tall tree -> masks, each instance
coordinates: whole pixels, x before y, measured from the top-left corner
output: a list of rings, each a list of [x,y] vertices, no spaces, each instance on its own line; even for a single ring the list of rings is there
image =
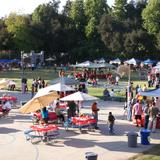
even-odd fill
[[[0,50],[4,50],[13,49],[13,45],[11,35],[7,30],[7,28],[5,24],[3,19],[0,19]]]
[[[147,31],[150,33],[153,33],[154,34],[159,32],[160,30],[160,1],[158,0],[150,0],[147,5],[145,9],[144,9],[142,13],[142,17],[144,21],[144,28],[148,30]]]
[[[87,24],[85,28],[86,36],[89,37],[96,37],[98,32],[97,31],[97,26],[99,25],[100,21],[101,18],[104,13],[108,13],[109,8],[107,4],[106,0],[85,0],[85,14],[87,18]]]
[[[117,20],[122,21],[126,19],[126,12],[127,0],[115,0],[114,4],[112,8],[112,14]]]
[[[28,15],[19,15],[15,13],[12,13],[5,19],[5,23],[7,27],[8,32],[12,35],[13,40],[15,44],[15,49],[21,51],[19,50],[29,51],[33,49],[34,49],[33,38],[34,40],[34,38],[31,33],[30,18]]]
[[[41,46],[41,49],[45,50],[47,54],[51,56],[52,55],[59,56],[60,51],[61,52],[64,52],[65,48],[65,40],[66,36],[64,31],[65,27],[63,16],[59,15],[58,12],[58,5],[59,1],[54,1],[52,2],[40,5],[35,9],[32,15],[32,17],[33,25],[36,31],[36,35],[35,36],[39,37],[43,42]]]
[[[84,4],[83,0],[75,0],[71,3],[71,7],[69,17],[73,20],[75,28],[78,30],[79,34],[85,35],[84,34],[84,29],[86,22],[86,18],[84,12]]]
[[[123,24],[118,21],[113,17],[109,15],[104,15],[101,20],[99,27],[99,31],[101,35],[103,41],[106,47],[110,49],[111,52],[115,53],[119,52],[120,54],[123,50],[123,35],[124,31]]]

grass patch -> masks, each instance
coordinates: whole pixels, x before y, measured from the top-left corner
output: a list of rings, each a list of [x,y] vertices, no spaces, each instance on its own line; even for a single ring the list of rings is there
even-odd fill
[[[159,144],[157,145],[156,145],[150,149],[139,154],[127,160],[160,160],[160,144]]]

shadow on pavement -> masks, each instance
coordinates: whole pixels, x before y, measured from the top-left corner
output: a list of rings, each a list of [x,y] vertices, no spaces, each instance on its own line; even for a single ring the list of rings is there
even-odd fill
[[[0,130],[0,134],[6,134],[10,133],[19,132],[21,130],[13,129],[14,128],[1,127]]]

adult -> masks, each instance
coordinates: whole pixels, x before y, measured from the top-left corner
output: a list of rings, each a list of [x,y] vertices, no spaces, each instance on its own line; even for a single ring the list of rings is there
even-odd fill
[[[134,104],[133,108],[134,112],[133,112],[135,117],[136,123],[137,128],[139,125],[139,120],[142,127],[143,123],[142,125],[142,112],[143,114],[142,106],[142,102],[139,100],[137,100],[136,104]]]
[[[155,105],[155,102],[152,102],[152,105],[149,110],[149,120],[148,129],[152,130],[153,134],[155,132],[156,128],[157,116],[159,112],[159,108]]]
[[[152,102],[147,102],[147,106],[146,104],[143,111],[144,113],[145,119],[144,123],[145,121],[144,125],[144,128],[147,129],[148,128],[149,118],[149,110],[152,104],[150,103]]]
[[[68,118],[74,117],[76,114],[76,107],[77,109],[76,104],[74,101],[70,101],[72,102],[68,102],[68,108],[69,106],[68,113]]]
[[[98,124],[98,114],[99,108],[97,106],[97,102],[94,102],[91,107],[92,111],[92,114],[94,118],[96,121],[95,125],[95,129],[98,129],[97,122]]]

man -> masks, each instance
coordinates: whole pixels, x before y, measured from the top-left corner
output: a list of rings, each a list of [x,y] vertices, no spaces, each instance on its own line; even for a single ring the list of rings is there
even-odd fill
[[[148,129],[151,129],[153,133],[155,132],[156,128],[157,116],[159,112],[159,108],[155,105],[155,102],[153,102],[152,105],[149,110],[149,120]]]

